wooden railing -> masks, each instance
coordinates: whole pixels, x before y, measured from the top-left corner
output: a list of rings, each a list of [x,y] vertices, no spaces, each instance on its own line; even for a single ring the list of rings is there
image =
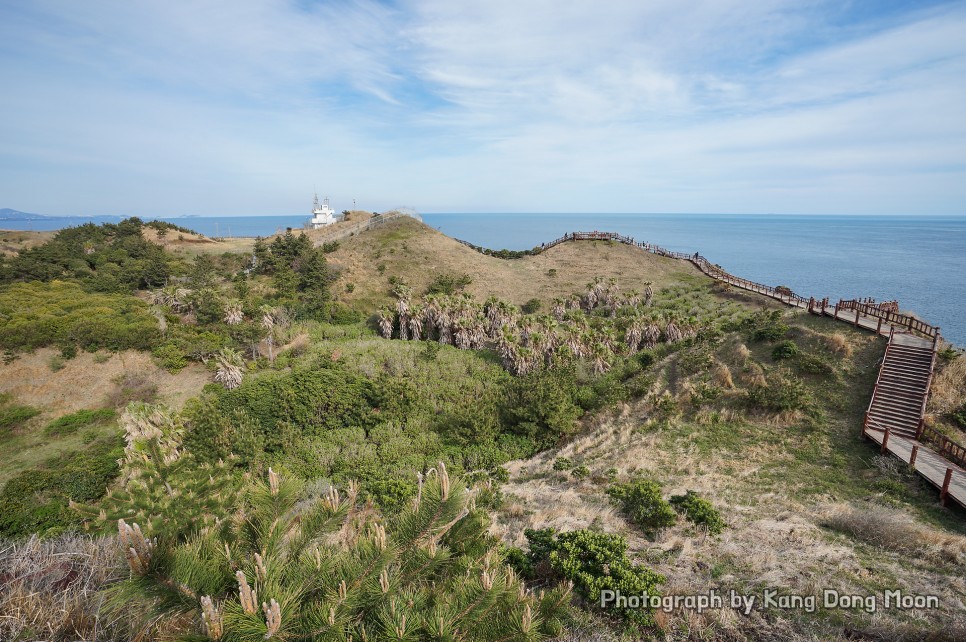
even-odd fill
[[[940,327],[932,325],[910,315],[898,313],[898,302],[893,301],[877,304],[872,300],[866,300],[841,300],[835,305],[836,313],[840,310],[853,310],[863,315],[879,319],[893,326],[901,326],[935,339],[940,335]]]
[[[922,426],[920,438],[922,441],[930,443],[936,446],[939,450],[939,454],[945,458],[961,467],[966,468],[966,447],[956,442],[929,426]]]

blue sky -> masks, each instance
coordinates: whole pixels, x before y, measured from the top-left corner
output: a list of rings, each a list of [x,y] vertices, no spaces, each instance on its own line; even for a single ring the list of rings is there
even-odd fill
[[[0,0],[0,206],[46,214],[227,215],[290,214],[307,210],[316,189],[341,210],[356,202],[366,210],[408,205],[424,212],[702,212],[861,214],[966,214],[966,2],[770,0],[610,0],[606,2],[543,0],[398,0],[391,2],[277,2],[249,0],[140,1]]]

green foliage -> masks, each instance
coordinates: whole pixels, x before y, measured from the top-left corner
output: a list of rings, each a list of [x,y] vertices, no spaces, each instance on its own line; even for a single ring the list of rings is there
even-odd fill
[[[470,275],[466,274],[458,274],[438,273],[427,287],[426,294],[439,294],[452,295],[462,290],[473,282]]]
[[[500,409],[502,422],[510,431],[528,438],[540,447],[547,447],[557,442],[560,437],[573,433],[576,428],[576,421],[582,412],[575,402],[575,389],[572,374],[565,370],[544,370],[516,378],[508,385],[504,401]]]
[[[835,374],[835,368],[826,357],[814,354],[803,352],[799,352],[795,359],[795,365],[800,373],[829,376]]]
[[[588,477],[590,473],[590,469],[585,465],[581,465],[574,468],[571,472],[574,478],[580,480]]]
[[[678,511],[684,514],[689,521],[706,528],[709,534],[714,535],[720,534],[726,526],[718,511],[710,501],[701,497],[694,491],[688,490],[685,495],[677,495],[670,498],[670,504]]]
[[[532,298],[527,301],[521,306],[521,311],[525,314],[533,314],[539,311],[542,305],[541,301],[537,298]]]
[[[772,353],[772,358],[775,360],[782,360],[796,358],[799,354],[799,350],[797,345],[794,341],[788,340],[783,340],[774,346]]]
[[[552,468],[556,471],[564,471],[569,470],[573,468],[573,464],[572,460],[566,457],[558,457],[554,462]]]
[[[118,455],[124,455],[121,460],[123,484],[95,505],[89,502],[96,497],[72,497],[76,502],[73,506],[77,515],[85,520],[87,528],[100,532],[111,531],[119,518],[129,519],[142,525],[161,537],[182,537],[195,532],[231,514],[228,508],[235,499],[236,481],[227,473],[225,464],[206,465],[198,461],[183,442],[184,426],[168,408],[141,403],[131,403],[119,420],[126,433],[126,446],[122,452],[114,452],[115,475]]]
[[[62,436],[72,434],[83,428],[88,428],[105,424],[114,420],[116,416],[115,410],[107,408],[93,410],[83,409],[63,416],[48,423],[44,430],[46,436]]]
[[[540,530],[526,529],[525,535],[529,543],[529,551],[526,555],[510,551],[506,558],[524,577],[531,578],[546,574],[547,579],[572,582],[576,592],[586,600],[589,606],[599,605],[602,590],[618,591],[625,596],[659,596],[658,585],[665,581],[664,577],[632,562],[628,557],[626,540],[620,536],[591,530],[581,530],[557,534],[555,530],[549,528]],[[647,609],[626,609],[608,608],[604,613],[608,615],[617,614],[628,622],[638,626],[649,626],[654,624],[652,612]]]
[[[775,341],[784,338],[790,327],[782,321],[782,312],[779,310],[761,310],[756,312],[742,321],[741,327],[749,333],[749,337],[751,341]]]
[[[355,487],[343,494],[333,489],[323,497],[307,495],[299,482],[269,473],[268,483],[252,482],[227,514],[236,515],[217,528],[205,528],[195,537],[182,541],[162,537],[153,542],[154,533],[120,522],[121,537],[132,551],[127,557],[132,575],[112,589],[112,603],[120,607],[135,604],[147,625],[157,618],[178,617],[191,628],[192,639],[219,639],[260,642],[266,639],[346,641],[352,639],[507,641],[527,642],[559,634],[567,600],[566,591],[552,590],[537,596],[527,594],[518,579],[504,567],[486,535],[487,522],[481,513],[467,509],[468,498],[461,480],[451,480],[440,465],[420,487],[417,504],[401,513],[389,531],[373,513],[361,509]]]
[[[161,247],[144,239],[141,232],[143,223],[138,219],[132,217],[117,224],[95,225],[91,223],[61,230],[48,242],[40,246],[21,251],[0,274],[8,281],[50,281],[73,278],[82,281],[86,290],[118,293],[163,285],[171,272],[170,261]]]
[[[182,348],[178,347],[176,343],[169,341],[155,347],[152,351],[152,355],[157,359],[160,366],[170,372],[177,372],[187,366],[189,362]]]
[[[0,537],[24,537],[35,533],[53,535],[77,524],[77,518],[68,508],[70,501],[89,502],[99,499],[119,472],[117,460],[122,451],[122,441],[116,436],[95,440],[82,450],[68,453],[48,460],[39,467],[22,472],[8,481],[0,492]]]
[[[31,406],[23,405],[4,405],[0,410],[0,437],[7,432],[21,428],[27,421],[40,413],[40,410]]]
[[[962,406],[950,413],[950,418],[961,428],[966,429],[966,404],[963,404]]]
[[[754,385],[748,390],[747,399],[750,406],[762,410],[775,413],[808,409],[812,402],[810,392],[802,381],[785,373],[780,372],[770,374],[765,385]]]
[[[641,530],[650,535],[654,534],[657,530],[671,526],[676,522],[676,515],[670,504],[662,498],[661,487],[656,481],[641,479],[636,479],[628,483],[622,484],[614,484],[607,488],[607,493],[614,502],[620,505],[623,511]]]
[[[374,411],[383,400],[378,390],[369,380],[330,363],[320,369],[305,369],[284,373],[267,373],[262,377],[246,379],[238,389],[222,392],[216,403],[222,414],[238,412],[251,417],[264,439],[267,452],[280,451],[285,445],[284,426],[294,426],[300,436],[321,436],[331,431],[350,428],[361,429],[375,427],[377,415]]]
[[[76,345],[91,352],[100,349],[117,350],[129,349],[148,350],[156,344],[160,336],[157,320],[151,315],[146,304],[128,295],[86,293],[79,284],[55,281],[50,283],[18,283],[0,288],[0,347],[8,349],[31,349],[51,345],[65,346]]]

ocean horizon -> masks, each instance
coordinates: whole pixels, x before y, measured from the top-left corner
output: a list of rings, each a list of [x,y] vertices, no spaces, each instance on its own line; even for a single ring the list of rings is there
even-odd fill
[[[420,215],[427,224],[449,236],[491,249],[529,249],[573,231],[613,231],[676,251],[697,252],[738,276],[771,285],[785,285],[806,297],[854,298],[872,297],[880,301],[897,299],[902,309],[912,311],[930,323],[941,327],[944,338],[960,346],[966,346],[966,320],[961,309],[966,297],[966,216],[915,216],[679,214],[483,214],[429,213]],[[160,218],[210,236],[267,236],[287,228],[300,229],[309,218],[305,215],[214,217],[191,216]],[[117,221],[120,217],[62,217],[23,221],[0,221],[5,229],[57,229],[90,221],[96,223]]]

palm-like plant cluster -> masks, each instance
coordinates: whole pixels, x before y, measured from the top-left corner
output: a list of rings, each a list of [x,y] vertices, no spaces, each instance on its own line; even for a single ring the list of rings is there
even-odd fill
[[[387,339],[395,337],[404,340],[433,340],[462,349],[490,348],[497,351],[508,371],[520,375],[575,360],[585,360],[596,373],[604,373],[612,367],[617,357],[655,346],[661,341],[675,343],[695,336],[697,331],[693,319],[685,321],[672,312],[659,313],[651,307],[654,294],[649,282],[642,291],[621,292],[616,280],[598,278],[588,285],[585,294],[553,299],[549,315],[525,315],[518,306],[493,297],[481,304],[465,293],[455,295],[429,294],[419,303],[413,303],[411,289],[404,285],[396,287],[397,304],[379,310],[376,320],[380,334]]]
[[[323,497],[307,498],[302,484],[269,471],[268,480],[252,482],[230,518],[221,526],[206,528],[186,541],[154,537],[126,519],[118,522],[131,576],[113,589],[115,604],[141,604],[147,620],[172,615],[189,624],[194,639],[223,640],[478,640],[533,641],[557,634],[568,600],[568,590],[558,589],[537,593],[529,592],[486,539],[486,519],[470,507],[469,493],[459,480],[451,480],[442,464],[420,480],[416,501],[388,530],[377,513],[358,501],[358,491],[352,484],[342,494],[333,487]]]

